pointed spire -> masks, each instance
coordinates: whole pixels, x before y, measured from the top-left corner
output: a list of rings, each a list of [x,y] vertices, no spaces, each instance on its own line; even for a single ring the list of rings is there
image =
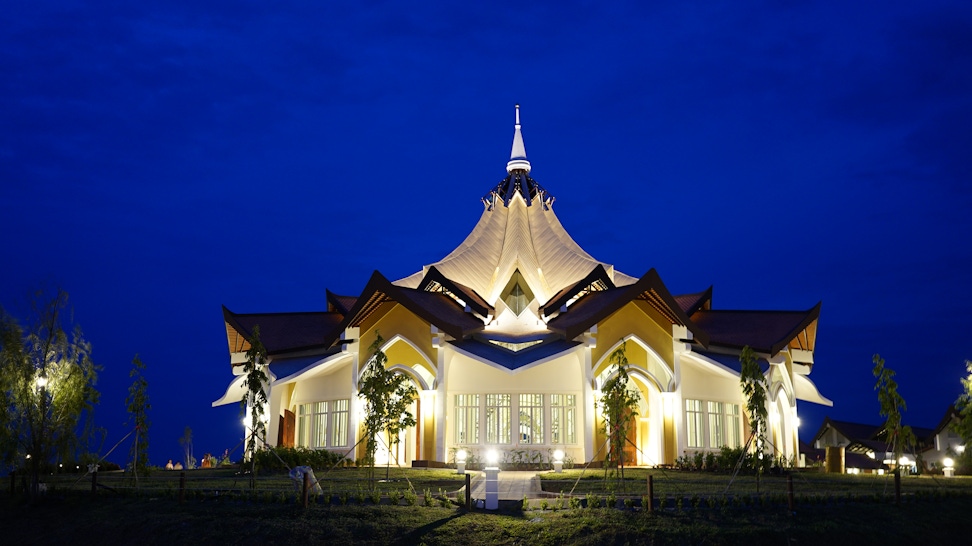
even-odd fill
[[[515,129],[510,159],[507,165],[507,172],[512,172],[515,170],[523,170],[528,172],[532,169],[530,163],[527,159],[521,131],[519,104],[515,105]]]

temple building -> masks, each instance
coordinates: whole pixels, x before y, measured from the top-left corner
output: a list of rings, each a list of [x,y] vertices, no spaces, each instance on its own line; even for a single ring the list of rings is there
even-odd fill
[[[680,455],[744,445],[750,433],[740,382],[739,352],[747,345],[757,352],[768,382],[769,450],[799,464],[797,399],[832,406],[810,380],[820,304],[798,311],[721,310],[713,308],[713,287],[689,294],[672,295],[654,268],[636,278],[590,256],[567,233],[553,210],[554,197],[531,176],[517,106],[511,154],[504,178],[484,195],[482,215],[464,241],[448,255],[402,279],[390,280],[376,270],[359,295],[340,295],[326,291],[327,310],[302,313],[235,313],[223,308],[233,378],[215,405],[239,403],[244,394],[242,367],[256,326],[269,357],[268,438],[272,444],[348,452],[362,437],[363,409],[356,385],[371,356],[369,349],[380,333],[389,369],[406,376],[420,393],[411,408],[418,424],[405,432],[394,453],[383,448],[378,456],[405,465],[432,465],[451,462],[459,447],[480,456],[488,449],[497,449],[504,458],[525,457],[547,461],[554,450],[562,450],[576,463],[605,459],[606,449],[599,400],[600,390],[613,372],[609,355],[624,343],[632,386],[639,394],[637,417],[628,431],[627,461],[642,465],[673,464]],[[348,457],[362,457],[361,446]]]

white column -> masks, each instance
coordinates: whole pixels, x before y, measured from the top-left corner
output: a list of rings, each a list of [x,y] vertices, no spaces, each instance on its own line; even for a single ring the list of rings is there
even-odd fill
[[[431,326],[433,348],[435,349],[437,362],[436,366],[436,391],[435,402],[436,460],[440,462],[447,462],[446,437],[447,420],[446,413],[446,398],[447,394],[446,385],[447,381],[446,362],[445,334],[439,331],[435,326]]]
[[[583,462],[591,461],[595,453],[594,447],[596,419],[596,412],[593,388],[594,376],[592,357],[592,350],[596,344],[597,329],[595,325],[591,330],[584,335],[584,345],[582,350],[583,356],[579,360],[582,368],[581,373],[583,380],[584,422],[584,457]]]
[[[342,351],[351,354],[352,358],[351,369],[351,378],[349,408],[348,446],[354,446],[358,440],[359,428],[360,400],[358,396],[359,360],[360,336],[360,328],[347,328],[340,338],[352,342],[341,345]],[[352,460],[356,458],[355,453],[351,452],[350,456]]]

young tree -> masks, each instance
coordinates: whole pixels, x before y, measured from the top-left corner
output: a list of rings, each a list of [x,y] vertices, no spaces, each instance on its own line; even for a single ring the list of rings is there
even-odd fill
[[[41,471],[57,457],[70,458],[86,442],[85,433],[91,429],[86,425],[100,396],[95,387],[99,367],[90,359],[91,347],[77,326],[69,333],[63,328],[69,321],[67,293],[60,291],[49,297],[42,290],[35,293],[32,314],[26,327],[22,329],[17,321],[0,310],[0,391],[3,395],[0,428],[0,451],[6,464],[25,464],[30,476],[30,491],[32,496],[38,492],[38,479]]]
[[[359,391],[358,396],[364,400],[366,407],[366,415],[364,424],[366,439],[366,459],[370,467],[370,479],[373,484],[375,457],[378,445],[378,435],[386,432],[392,443],[397,444],[401,431],[416,424],[415,418],[408,410],[410,404],[418,395],[417,391],[406,376],[398,374],[386,369],[387,357],[381,349],[384,339],[376,331],[376,339],[369,348],[373,355],[361,376],[358,387]]]
[[[179,440],[180,445],[183,449],[184,461],[184,468],[188,470],[194,469],[196,465],[196,460],[193,454],[193,435],[190,427],[186,426],[184,430],[184,435]]]
[[[136,477],[140,474],[146,475],[148,471],[148,449],[149,441],[148,434],[149,424],[148,411],[151,407],[147,391],[148,383],[142,372],[145,367],[136,354],[132,362],[133,367],[129,375],[133,380],[129,388],[126,404],[129,415],[129,424],[135,427],[136,438],[131,449],[131,456],[133,472]]]
[[[765,448],[765,437],[768,412],[766,404],[767,398],[766,392],[767,388],[766,378],[760,368],[756,354],[748,345],[742,349],[740,356],[741,371],[740,376],[740,383],[743,394],[747,401],[746,405],[747,415],[755,443],[755,448],[757,455],[757,492],[759,488],[759,479],[763,469],[762,461]]]
[[[915,442],[915,437],[910,426],[902,426],[902,412],[907,409],[905,401],[899,393],[894,371],[885,366],[885,361],[876,353],[871,360],[874,364],[873,374],[877,379],[874,389],[878,391],[878,398],[880,405],[880,415],[887,418],[882,428],[881,435],[886,439],[894,454],[895,468],[895,474],[899,473],[898,464],[905,449],[913,446]]]
[[[613,367],[613,374],[602,387],[601,403],[605,430],[608,437],[608,461],[611,466],[620,466],[620,475],[623,484],[624,462],[623,452],[627,439],[627,433],[638,414],[637,408],[640,396],[637,390],[628,388],[629,378],[627,370],[629,362],[626,356],[626,342],[623,342],[609,357]]]
[[[265,407],[268,401],[265,386],[269,380],[265,372],[267,356],[266,350],[260,340],[259,326],[254,326],[250,349],[246,353],[246,361],[243,368],[245,379],[246,393],[241,401],[241,413],[245,415],[249,409],[249,420],[247,442],[247,451],[251,464],[251,487],[255,487],[256,455],[256,450],[260,445],[258,439],[264,446],[266,442],[266,426]]]

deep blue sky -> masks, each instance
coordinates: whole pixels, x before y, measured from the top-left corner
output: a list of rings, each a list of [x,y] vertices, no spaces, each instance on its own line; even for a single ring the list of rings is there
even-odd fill
[[[897,372],[911,425],[934,426],[959,393],[964,359],[972,357],[972,243],[972,2],[926,0],[855,6],[844,2],[629,3],[606,6],[599,2],[505,3],[270,3],[14,2],[0,19],[0,231],[3,235],[0,304],[17,315],[28,292],[42,282],[65,288],[103,369],[97,421],[108,430],[108,447],[126,432],[124,402],[134,353],[147,364],[152,404],[151,459],[156,465],[179,455],[178,439],[187,424],[195,431],[197,456],[235,446],[241,435],[237,407],[210,408],[231,377],[220,304],[238,312],[322,310],[325,290],[357,295],[374,269],[396,279],[444,256],[462,240],[482,213],[479,198],[503,176],[512,136],[513,104],[521,103],[526,146],[535,178],[558,198],[554,208],[571,235],[593,256],[637,277],[654,266],[674,294],[713,288],[716,308],[806,309],[823,300],[813,379],[834,408],[801,403],[805,440],[825,417],[878,423],[870,356],[878,351]]]

